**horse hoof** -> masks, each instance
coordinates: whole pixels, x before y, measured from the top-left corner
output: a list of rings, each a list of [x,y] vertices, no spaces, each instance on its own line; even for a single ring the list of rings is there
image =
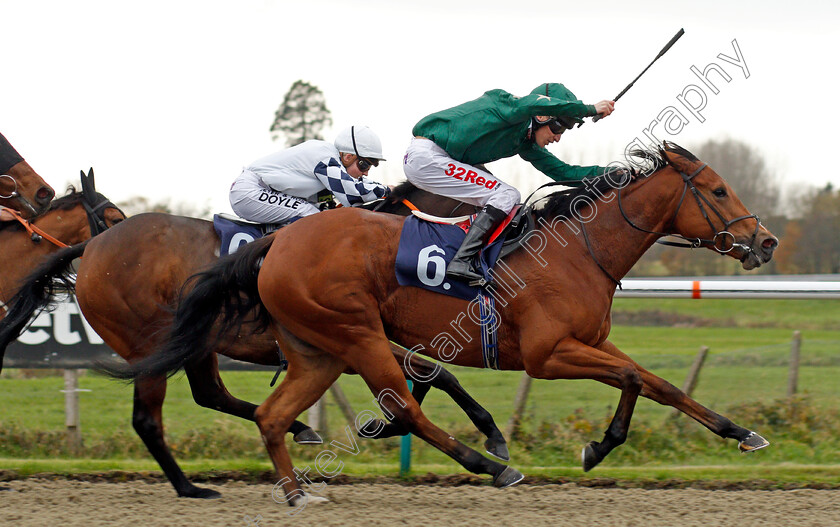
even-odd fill
[[[208,499],[217,499],[221,498],[221,494],[214,490],[193,486],[192,488],[186,491],[179,493],[179,497],[189,498]]]
[[[583,448],[581,456],[584,473],[587,472],[599,464],[602,459],[597,453],[594,447],[599,443],[592,441]]]
[[[381,435],[388,423],[382,419],[374,418],[366,422],[358,431],[358,436],[363,438],[372,439],[380,438]]]
[[[750,432],[750,434],[742,441],[738,444],[739,450],[743,453],[752,452],[769,446],[770,442],[754,432]]]
[[[295,507],[301,507],[312,504],[324,503],[328,503],[330,501],[325,498],[304,493],[305,494],[299,494],[289,500],[290,506]]]
[[[498,440],[489,439],[485,441],[485,449],[488,454],[504,461],[510,461],[510,456],[508,448],[504,439]]]
[[[509,466],[508,466],[499,474],[493,479],[493,485],[498,488],[505,488],[517,484],[524,479],[524,475],[517,470]]]
[[[309,428],[304,430],[293,436],[294,441],[299,444],[323,444],[323,439],[313,429]]]

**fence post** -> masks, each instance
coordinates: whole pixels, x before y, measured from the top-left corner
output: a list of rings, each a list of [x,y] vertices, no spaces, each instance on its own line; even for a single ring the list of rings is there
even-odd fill
[[[409,433],[400,438],[400,468],[399,472],[400,476],[405,476],[410,472],[411,466],[411,434]],[[407,384],[410,392],[413,388],[413,382],[407,379]]]
[[[514,433],[518,428],[528,397],[531,385],[532,379],[527,373],[524,373],[519,384],[516,395],[514,405],[514,411],[507,425],[506,435],[509,440],[513,438]]]
[[[327,433],[326,405],[325,407],[326,397],[322,396],[318,401],[309,408],[307,416],[307,419],[309,427],[320,433]]]
[[[337,382],[330,387],[330,390],[337,404],[341,410],[351,429],[355,430],[356,422],[355,424],[356,416],[350,403]]]
[[[701,347],[693,362],[688,374],[683,385],[682,390],[686,395],[690,396],[695,388],[699,379],[699,374],[709,350],[708,346],[701,346]],[[675,408],[672,412],[672,417],[676,417],[680,415],[680,411]]]
[[[65,414],[66,436],[68,450],[73,454],[77,454],[81,451],[82,441],[80,426],[79,398],[78,379],[78,370],[74,369],[63,369],[64,377],[64,388],[63,392],[65,397]]]
[[[789,398],[797,393],[798,383],[798,374],[800,358],[801,340],[801,334],[799,330],[793,332],[793,339],[791,345],[791,350],[787,391],[787,397]]]

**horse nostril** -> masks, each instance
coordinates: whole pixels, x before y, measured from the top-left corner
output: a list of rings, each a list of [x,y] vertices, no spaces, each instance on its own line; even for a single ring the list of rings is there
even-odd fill
[[[778,240],[775,238],[766,238],[762,243],[762,248],[766,250],[771,251],[775,250],[778,245]]]
[[[48,187],[41,187],[36,193],[36,199],[41,203],[48,203],[54,198],[55,194],[54,190]]]

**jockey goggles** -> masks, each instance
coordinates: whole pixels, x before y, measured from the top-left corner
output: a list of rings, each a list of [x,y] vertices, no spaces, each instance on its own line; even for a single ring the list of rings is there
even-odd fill
[[[536,116],[534,119],[535,129],[547,125],[553,134],[560,134],[574,127],[574,123],[562,117],[551,117],[546,121],[540,121]]]
[[[361,173],[367,172],[373,166],[378,166],[378,161],[372,160],[367,159],[360,156],[357,147],[355,137],[355,126],[351,126],[351,137],[354,151],[357,157],[357,165]]]
[[[367,172],[373,166],[375,166],[373,162],[365,158],[357,157],[357,165],[361,173]]]

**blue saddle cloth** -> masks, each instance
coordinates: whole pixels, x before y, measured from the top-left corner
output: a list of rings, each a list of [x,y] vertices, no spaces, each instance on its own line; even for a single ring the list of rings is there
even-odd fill
[[[242,222],[236,222],[221,216],[216,213],[213,218],[214,227],[221,241],[220,250],[220,256],[224,256],[233,253],[241,246],[262,237],[264,233],[261,225],[257,224]]]
[[[471,286],[461,280],[448,280],[445,276],[446,267],[453,258],[467,233],[458,225],[442,224],[425,221],[411,215],[405,220],[400,239],[396,260],[395,269],[398,283],[403,286],[413,286],[471,301],[479,295],[482,288]],[[503,236],[499,236],[494,242],[479,253],[480,271],[489,282],[490,277],[489,272],[501,252]]]

